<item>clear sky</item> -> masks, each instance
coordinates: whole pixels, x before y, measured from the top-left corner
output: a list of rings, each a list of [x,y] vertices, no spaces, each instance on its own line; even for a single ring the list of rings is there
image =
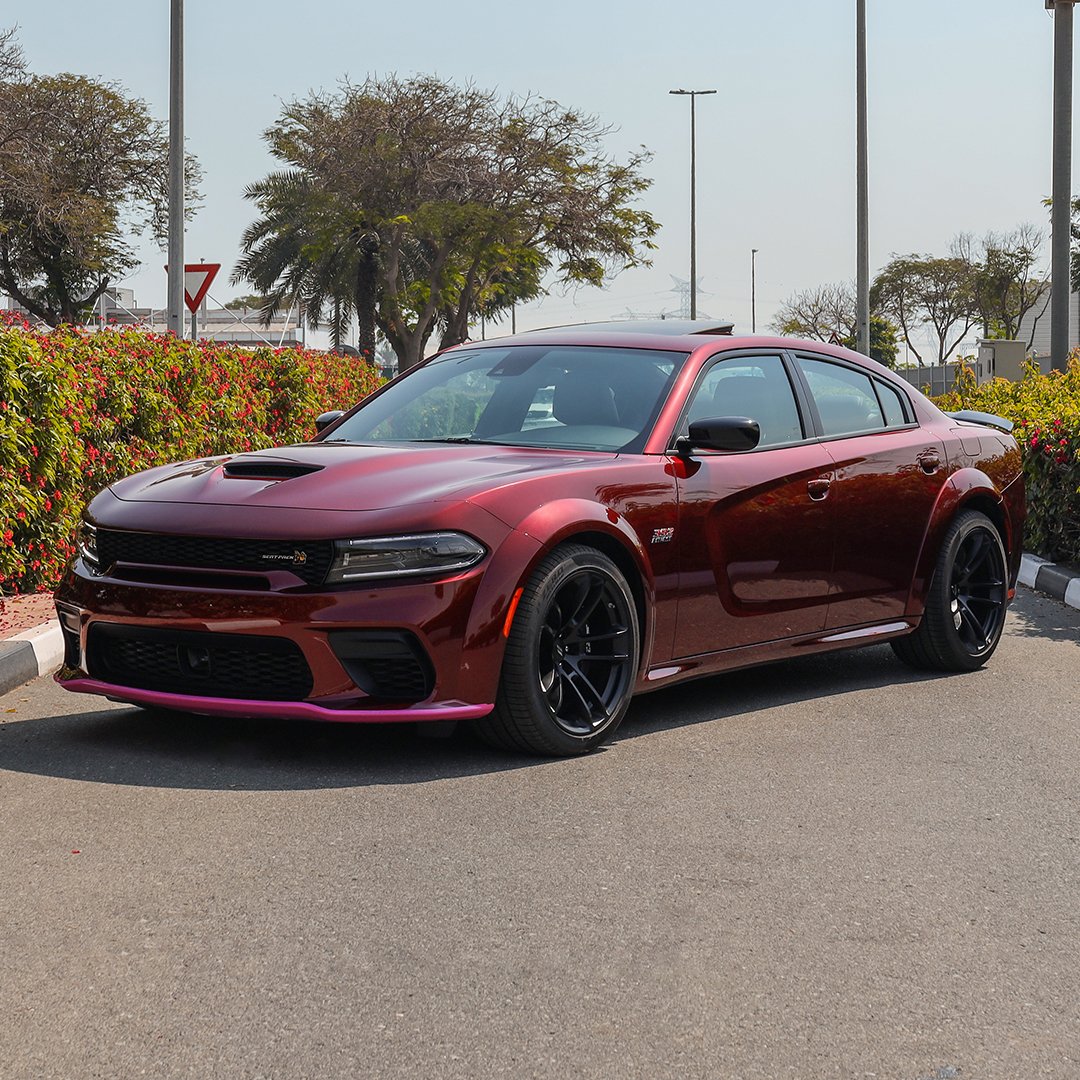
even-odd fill
[[[676,305],[671,276],[689,277],[689,105],[666,92],[673,87],[716,88],[717,95],[698,100],[698,247],[701,311],[750,328],[750,250],[758,247],[758,329],[768,324],[780,300],[796,290],[855,277],[855,0],[734,0],[598,3],[593,0],[556,0],[524,5],[466,0],[371,4],[341,0],[186,1],[187,136],[205,171],[204,206],[188,230],[186,257],[233,265],[242,229],[254,215],[241,190],[272,167],[260,134],[278,115],[282,101],[372,73],[428,73],[509,93],[534,92],[596,115],[618,129],[608,142],[615,156],[643,144],[655,155],[647,170],[656,182],[641,202],[663,223],[653,267],[620,274],[607,289],[552,294],[518,314],[519,328],[616,317],[628,309],[653,312]],[[1042,200],[1050,191],[1053,21],[1040,0],[868,0],[872,272],[894,252],[944,252],[956,232],[1002,230],[1030,221],[1050,232]],[[0,26],[17,20],[27,61],[35,72],[73,71],[118,82],[168,117],[168,0],[134,0],[118,5],[87,4],[84,0],[5,5]],[[128,282],[141,304],[164,304],[165,284],[162,255],[150,244],[141,245],[144,266]],[[210,293],[219,301],[250,290],[219,279]]]

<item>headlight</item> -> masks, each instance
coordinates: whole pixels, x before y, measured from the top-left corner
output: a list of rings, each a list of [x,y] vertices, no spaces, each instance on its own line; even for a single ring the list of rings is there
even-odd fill
[[[94,571],[100,571],[100,563],[97,546],[97,527],[85,521],[81,524],[78,543],[79,552],[84,562]]]
[[[336,553],[325,580],[325,584],[337,584],[372,578],[438,573],[465,569],[479,562],[488,552],[483,544],[464,534],[453,531],[379,538],[342,540],[335,543]]]

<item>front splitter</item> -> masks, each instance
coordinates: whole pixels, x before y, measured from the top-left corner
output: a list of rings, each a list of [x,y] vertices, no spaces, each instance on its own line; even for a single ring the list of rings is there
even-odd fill
[[[494,704],[468,704],[452,702],[393,709],[331,709],[308,702],[268,701],[191,696],[113,685],[88,677],[64,678],[62,672],[54,677],[58,684],[72,692],[98,695],[127,704],[214,716],[258,717],[345,723],[392,723],[449,721],[477,719],[489,714],[494,709]]]

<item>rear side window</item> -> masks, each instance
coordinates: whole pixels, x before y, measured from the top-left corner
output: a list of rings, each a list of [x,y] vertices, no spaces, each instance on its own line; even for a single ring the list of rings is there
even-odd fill
[[[885,429],[885,419],[870,377],[848,367],[806,357],[798,357],[797,361],[806,379],[820,418],[825,436],[832,437]]]
[[[908,415],[901,397],[900,392],[891,386],[879,380],[874,380],[880,402],[884,411],[886,425],[890,428],[904,426],[908,422]]]

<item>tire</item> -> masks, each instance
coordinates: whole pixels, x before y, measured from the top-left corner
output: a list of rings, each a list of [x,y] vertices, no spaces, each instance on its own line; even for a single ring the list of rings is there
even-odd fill
[[[958,672],[977,670],[984,665],[996,650],[1003,628],[1008,601],[1006,555],[999,533],[990,519],[980,512],[969,510],[960,513],[949,527],[938,556],[922,620],[914,633],[891,641],[892,649],[900,659],[915,669]]]
[[[573,756],[591,751],[613,735],[627,711],[635,683],[639,653],[639,629],[635,603],[627,581],[615,563],[603,553],[584,545],[569,543],[556,548],[543,559],[524,588],[509,632],[494,712],[473,725],[481,740],[497,747],[544,756]]]

